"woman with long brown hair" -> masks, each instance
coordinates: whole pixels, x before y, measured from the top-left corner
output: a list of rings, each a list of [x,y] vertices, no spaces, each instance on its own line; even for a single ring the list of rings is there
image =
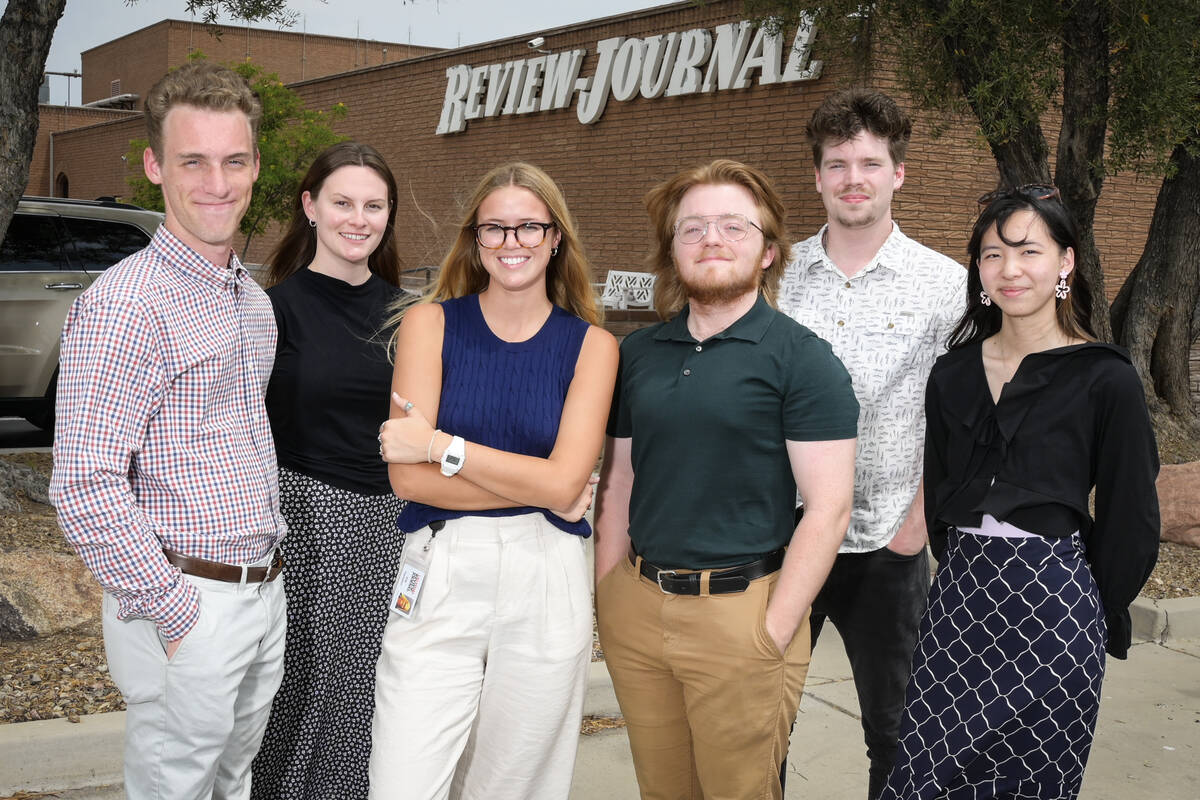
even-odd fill
[[[487,797],[493,800],[559,800],[569,793],[592,639],[590,581],[582,541],[591,531],[582,517],[592,498],[591,476],[602,445],[617,365],[617,343],[599,322],[591,274],[561,192],[550,176],[530,164],[514,163],[494,169],[482,179],[428,300],[407,310],[396,334],[393,417],[379,432],[395,493],[410,500],[397,523],[407,540],[377,673],[371,776],[372,797]]]
[[[275,363],[265,398],[279,461],[280,506],[289,530],[282,544],[287,571],[288,622],[283,683],[273,705],[263,745],[253,765],[254,798],[366,798],[375,664],[387,615],[386,606],[404,538],[392,524],[402,508],[374,448],[379,417],[386,412],[391,369],[388,359],[388,309],[398,295],[399,264],[394,239],[396,184],[382,156],[368,145],[345,141],[328,148],[315,159],[299,188],[290,225],[269,261],[272,300],[279,334]]]

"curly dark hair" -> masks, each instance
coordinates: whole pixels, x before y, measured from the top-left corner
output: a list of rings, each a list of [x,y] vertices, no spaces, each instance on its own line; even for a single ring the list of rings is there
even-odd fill
[[[888,142],[889,153],[895,165],[904,161],[912,130],[911,118],[887,95],[878,91],[857,87],[837,91],[827,97],[815,111],[805,130],[813,151],[814,166],[820,168],[824,146],[835,146],[853,138],[864,130]]]

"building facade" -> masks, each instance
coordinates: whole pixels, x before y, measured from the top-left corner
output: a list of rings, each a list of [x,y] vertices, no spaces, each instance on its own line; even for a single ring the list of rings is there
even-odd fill
[[[399,178],[398,244],[407,269],[437,265],[462,221],[462,206],[480,175],[501,162],[524,159],[545,168],[563,187],[600,281],[609,269],[641,270],[651,237],[642,197],[650,187],[682,167],[722,156],[760,166],[775,180],[789,206],[789,232],[797,241],[815,232],[826,216],[814,184],[811,152],[802,133],[809,116],[826,95],[852,80],[847,64],[817,62],[803,49],[821,33],[792,28],[773,41],[744,17],[739,0],[699,4],[683,2],[454,50],[447,50],[291,83],[310,108],[348,107],[339,132],[379,148]],[[961,261],[979,194],[996,186],[995,163],[972,119],[936,120],[943,134],[933,136],[934,120],[917,111],[906,180],[894,201],[895,218],[909,235]],[[65,175],[75,197],[127,194],[127,177],[142,166],[121,161],[132,139],[145,136],[140,118],[119,118],[55,134],[55,169]],[[1096,217],[1096,236],[1112,297],[1140,256],[1160,183],[1156,177],[1117,176],[1107,179]],[[879,64],[872,82],[910,106],[885,64]],[[256,238],[247,259],[261,262],[271,251],[273,235]],[[178,31],[183,23],[171,22],[142,30]],[[236,45],[238,31],[228,29],[222,41]],[[1052,140],[1057,127],[1048,119],[1047,134]],[[154,68],[161,72],[163,60],[153,55]]]
[[[436,48],[389,42],[249,27],[219,26],[184,20],[165,20],[82,52],[82,103],[87,104],[123,94],[135,94],[143,101],[147,91],[169,69],[184,63],[192,53],[200,51],[210,60],[222,63],[234,63],[249,59],[270,72],[275,72],[285,84],[398,61],[440,51]]]

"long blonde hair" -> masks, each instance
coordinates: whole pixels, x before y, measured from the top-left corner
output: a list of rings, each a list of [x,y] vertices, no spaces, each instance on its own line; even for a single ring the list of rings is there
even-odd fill
[[[654,296],[655,309],[664,320],[673,316],[687,303],[687,292],[679,278],[672,252],[675,218],[684,195],[695,186],[731,184],[744,187],[752,194],[759,211],[765,249],[774,245],[775,259],[763,272],[759,286],[759,293],[774,307],[779,282],[790,259],[790,242],[784,223],[786,212],[779,194],[765,174],[753,167],[728,159],[719,159],[709,163],[684,170],[668,180],[654,187],[645,197],[645,204],[656,234],[656,243],[646,262],[656,277]]]
[[[560,236],[557,255],[551,256],[546,273],[546,295],[552,302],[591,324],[600,324],[602,317],[591,281],[592,271],[579,239],[576,227],[560,188],[548,174],[536,166],[522,162],[512,162],[495,168],[485,175],[476,187],[456,238],[441,264],[435,282],[419,302],[438,302],[480,292],[487,288],[490,278],[480,259],[473,226],[480,206],[494,190],[508,186],[516,186],[530,191],[545,205]],[[393,315],[388,324],[397,325],[412,302],[402,299],[393,306]]]

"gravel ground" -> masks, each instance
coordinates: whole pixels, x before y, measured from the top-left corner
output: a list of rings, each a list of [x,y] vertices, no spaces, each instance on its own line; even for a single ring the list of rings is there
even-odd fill
[[[108,676],[102,641],[97,623],[96,629],[83,629],[25,642],[0,642],[0,723],[67,717],[124,709],[123,701]],[[1159,599],[1200,595],[1200,549],[1164,542],[1161,547],[1159,561],[1143,592],[1144,596]],[[0,549],[32,547],[70,553],[70,548],[58,531],[52,508],[26,502],[24,511],[0,516]],[[50,454],[33,453],[0,456],[20,461],[48,473],[50,468]],[[619,718],[592,717],[584,720],[582,731],[588,733],[624,724]],[[593,658],[603,658],[597,642],[593,644]]]

